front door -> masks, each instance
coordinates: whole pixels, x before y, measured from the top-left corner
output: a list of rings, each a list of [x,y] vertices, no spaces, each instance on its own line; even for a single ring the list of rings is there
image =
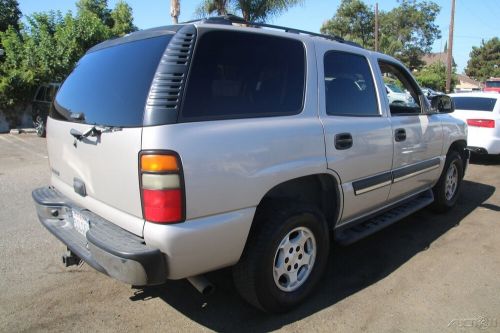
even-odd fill
[[[393,166],[393,182],[388,201],[396,201],[416,192],[431,187],[434,181],[439,178],[440,167],[445,159],[441,156],[443,141],[443,132],[439,116],[428,112],[428,103],[410,74],[401,66],[389,61],[379,60],[379,66],[385,83],[403,97],[393,101],[388,97],[391,124],[393,132],[394,147]]]

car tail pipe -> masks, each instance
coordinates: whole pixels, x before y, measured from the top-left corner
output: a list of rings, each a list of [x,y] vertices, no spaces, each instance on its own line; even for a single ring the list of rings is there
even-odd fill
[[[213,293],[215,289],[214,285],[207,280],[205,276],[201,275],[196,276],[188,277],[187,280],[192,284],[195,289],[199,291],[202,295],[207,296]]]

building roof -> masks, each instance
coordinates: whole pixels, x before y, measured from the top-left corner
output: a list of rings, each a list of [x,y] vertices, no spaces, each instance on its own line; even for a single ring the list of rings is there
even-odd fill
[[[466,75],[462,74],[457,74],[457,77],[460,82],[461,83],[465,83],[479,87],[481,87],[481,83],[480,82],[475,80],[471,78]]]
[[[441,53],[434,53],[426,54],[422,57],[422,61],[426,64],[424,65],[431,65],[437,62],[441,62],[444,64],[446,64],[447,60],[447,53],[443,52],[439,52]]]

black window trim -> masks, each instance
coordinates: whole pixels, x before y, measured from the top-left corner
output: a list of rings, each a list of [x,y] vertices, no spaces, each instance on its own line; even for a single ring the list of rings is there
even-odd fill
[[[194,49],[187,74],[187,79],[185,83],[185,87],[183,92],[177,120],[177,123],[187,123],[207,121],[216,121],[244,119],[250,119],[276,117],[280,117],[295,116],[303,113],[305,107],[305,103],[307,92],[307,78],[308,76],[307,49],[305,42],[300,39],[253,32],[247,31],[223,30],[210,27],[197,27],[197,36]],[[280,112],[272,113],[262,113],[258,114],[254,113],[250,114],[239,114],[227,116],[213,116],[191,117],[184,117],[184,104],[186,99],[186,95],[189,89],[194,59],[196,58],[201,39],[208,33],[213,32],[222,32],[232,32],[246,34],[258,35],[294,41],[301,44],[303,51],[304,68],[303,89],[303,93],[301,105],[297,111],[284,113]]]
[[[371,63],[369,59],[366,55],[348,51],[336,50],[329,50],[324,53],[323,58],[323,86],[325,107],[324,108],[325,115],[329,117],[337,117],[335,116],[344,117],[358,117],[362,118],[371,117],[383,117],[380,106],[380,97],[378,91],[378,87],[375,74]],[[326,106],[326,95],[325,74],[324,68],[325,66],[325,57],[330,53],[342,53],[361,57],[366,59],[371,74],[374,90],[377,108],[377,114],[367,115],[369,114],[358,115],[360,114],[338,114],[332,115],[327,113]]]

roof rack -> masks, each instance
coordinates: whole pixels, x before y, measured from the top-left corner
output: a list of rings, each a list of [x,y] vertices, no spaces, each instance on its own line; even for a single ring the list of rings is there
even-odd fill
[[[298,34],[304,34],[317,37],[321,37],[327,39],[353,46],[363,48],[362,46],[354,42],[346,40],[339,36],[322,34],[298,29],[287,27],[255,22],[246,21],[245,19],[235,15],[229,14],[221,16],[216,16],[185,22],[186,23],[200,22],[212,24],[222,24],[231,25],[234,23],[239,24],[243,24],[247,26],[269,28],[278,30],[282,30],[286,32]]]

